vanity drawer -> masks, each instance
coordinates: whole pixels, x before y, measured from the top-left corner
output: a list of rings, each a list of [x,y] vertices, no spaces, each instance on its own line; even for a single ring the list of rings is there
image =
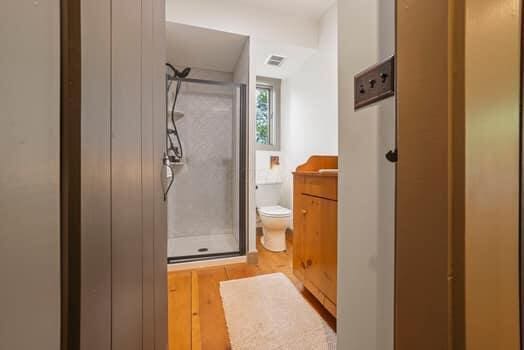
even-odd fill
[[[304,188],[303,193],[314,196],[328,199],[337,201],[337,194],[338,182],[336,176],[307,176],[304,180]]]

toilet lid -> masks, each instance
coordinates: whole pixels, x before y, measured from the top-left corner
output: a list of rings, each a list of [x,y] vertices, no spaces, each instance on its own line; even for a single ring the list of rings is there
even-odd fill
[[[262,207],[258,209],[260,214],[271,217],[287,217],[291,215],[291,210],[280,206],[271,206],[269,207]]]

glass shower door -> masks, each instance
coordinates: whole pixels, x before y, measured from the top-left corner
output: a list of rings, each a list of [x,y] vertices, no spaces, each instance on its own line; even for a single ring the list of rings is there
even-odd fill
[[[182,79],[180,92],[176,104],[177,118],[168,122],[168,133],[175,133],[180,140],[180,152],[184,157],[171,164],[174,180],[172,188],[167,195],[168,209],[168,263],[241,255],[245,253],[245,194],[245,180],[246,88],[240,84],[193,79]]]

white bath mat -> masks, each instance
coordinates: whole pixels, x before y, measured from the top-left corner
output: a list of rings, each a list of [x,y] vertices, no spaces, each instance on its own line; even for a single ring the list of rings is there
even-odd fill
[[[224,281],[220,283],[220,291],[222,298],[232,350],[332,350],[336,349],[336,335],[328,325],[307,302],[287,277],[281,273],[276,273],[237,280]]]

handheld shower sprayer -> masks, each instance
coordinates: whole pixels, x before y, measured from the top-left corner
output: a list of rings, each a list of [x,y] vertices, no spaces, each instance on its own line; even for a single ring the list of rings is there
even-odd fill
[[[191,73],[191,68],[187,67],[180,71],[176,69],[172,64],[166,63],[167,68],[166,77],[166,103],[168,103],[169,92],[173,81],[176,81],[176,86],[174,98],[170,108],[168,107],[169,118],[166,118],[166,150],[163,162],[163,165],[170,168],[171,179],[164,192],[164,200],[167,200],[167,194],[174,182],[174,178],[171,166],[174,163],[178,163],[182,162],[184,154],[180,137],[175,120],[175,108],[182,83],[182,79],[186,78]],[[169,126],[169,119],[172,127]]]
[[[168,74],[168,78],[170,82],[176,80],[177,82],[175,96],[173,104],[172,113],[173,114],[174,113],[174,109],[178,95],[179,94],[182,82],[178,79],[183,79],[187,77],[190,73],[192,68],[188,67],[185,68],[181,71],[177,70],[176,68],[169,63],[165,63],[172,72],[172,76]],[[169,88],[170,86],[172,84],[169,84]]]

